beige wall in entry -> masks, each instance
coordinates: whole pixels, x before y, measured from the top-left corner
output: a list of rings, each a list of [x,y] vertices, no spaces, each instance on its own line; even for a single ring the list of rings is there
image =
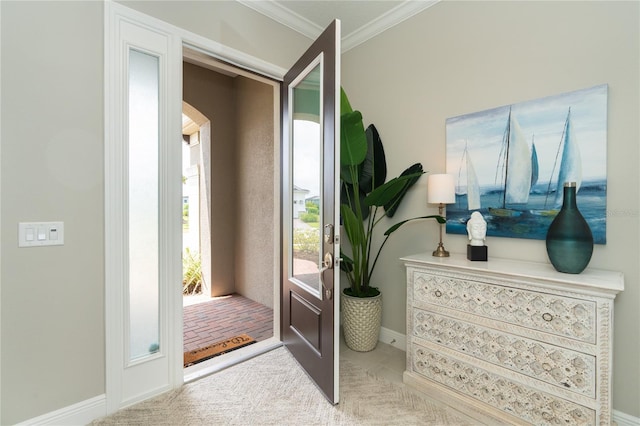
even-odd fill
[[[208,207],[211,217],[211,287],[213,296],[221,296],[236,292],[272,308],[273,304],[275,257],[273,231],[277,213],[274,209],[274,182],[274,86],[253,80],[243,76],[229,76],[185,62],[183,69],[183,99],[211,121],[211,140],[208,148],[210,165],[205,164],[202,169],[210,174]]]
[[[443,1],[343,55],[343,84],[354,107],[362,111],[366,124],[375,123],[385,146],[390,173],[393,177],[415,161],[422,162],[425,170],[435,173],[445,172],[445,118],[608,83],[609,87],[608,134],[607,245],[596,245],[590,267],[617,270],[624,272],[626,289],[615,301],[614,409],[640,417],[640,307],[639,240],[640,234],[639,189],[640,46],[639,42],[640,2],[631,2]],[[384,292],[383,327],[405,334],[405,281],[403,265],[398,259],[404,255],[434,250],[438,240],[438,228],[435,222],[415,222],[391,236],[375,273],[374,281]],[[490,256],[548,262],[544,241],[489,237],[487,241]],[[396,214],[396,220],[438,211],[434,206],[426,204],[426,176],[410,192],[408,202]],[[445,247],[455,253],[466,253],[466,235],[444,235]]]
[[[236,291],[241,294],[270,308],[274,308],[274,270],[279,271],[274,262],[277,257],[274,251],[274,222],[279,219],[279,209],[274,209],[275,187],[275,179],[279,179],[279,168],[274,163],[274,148],[279,150],[279,144],[274,141],[274,91],[274,86],[244,77],[237,77],[235,81],[236,97],[236,115],[237,165],[234,177],[237,187],[237,225],[235,258],[236,272]]]
[[[2,230],[0,267],[1,297],[1,424],[12,424],[80,402],[105,393],[104,236],[103,24],[103,5],[99,2],[24,2],[1,1],[1,123],[0,196],[1,200],[0,223]],[[17,228],[20,221],[65,221],[64,246],[28,248],[18,248]]]
[[[209,153],[210,165],[205,164],[202,171],[210,173],[209,180],[210,184],[208,205],[211,222],[211,282],[209,283],[213,296],[222,296],[233,292],[235,288],[234,251],[236,236],[236,212],[235,208],[237,191],[236,180],[230,177],[234,176],[236,168],[235,105],[234,79],[230,77],[186,62],[183,67],[183,100],[195,108],[210,120],[211,130]]]

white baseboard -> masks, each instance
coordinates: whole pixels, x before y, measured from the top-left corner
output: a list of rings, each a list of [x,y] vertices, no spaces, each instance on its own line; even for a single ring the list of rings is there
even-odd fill
[[[619,426],[640,426],[640,417],[635,417],[617,410],[613,410],[612,413],[613,421]]]
[[[380,342],[386,343],[404,351],[406,351],[406,337],[405,335],[383,327],[381,327],[379,339]]]
[[[36,425],[50,425],[79,426],[86,425],[97,419],[106,415],[106,396],[104,394],[78,403],[17,424],[17,426]]]

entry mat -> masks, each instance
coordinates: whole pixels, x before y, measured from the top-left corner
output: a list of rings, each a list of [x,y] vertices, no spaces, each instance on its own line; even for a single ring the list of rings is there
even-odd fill
[[[251,344],[256,343],[256,340],[246,334],[243,334],[200,348],[188,352],[184,352],[184,368],[212,358],[218,356]]]

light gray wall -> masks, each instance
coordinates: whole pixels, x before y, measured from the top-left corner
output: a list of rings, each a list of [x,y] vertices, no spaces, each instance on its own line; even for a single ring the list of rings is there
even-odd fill
[[[606,83],[609,84],[608,147],[607,244],[595,247],[590,267],[623,271],[627,287],[615,301],[614,409],[640,417],[640,372],[639,193],[639,75],[639,2],[483,2],[443,1],[343,55],[343,84],[354,107],[362,111],[366,123],[375,122],[385,146],[391,176],[395,176],[414,161],[421,161],[428,172],[445,172],[445,118]],[[391,237],[379,262],[373,281],[384,293],[383,326],[401,333],[405,333],[405,275],[400,256],[434,250],[438,240],[438,227],[435,222],[415,222]],[[548,262],[544,241],[501,238],[487,238],[490,256]],[[408,202],[396,214],[397,219],[437,213],[436,207],[426,204],[426,180],[424,176],[409,194]],[[445,247],[454,253],[465,253],[467,240],[463,235],[444,235]]]
[[[1,296],[1,424],[12,424],[39,416],[105,394],[104,282],[103,81],[103,3],[98,1],[32,2],[2,0],[0,4],[1,56],[1,105],[0,216],[2,232],[0,268]],[[235,2],[176,2],[155,1],[136,4],[142,11],[282,67],[289,67],[309,44],[308,39]],[[44,221],[60,220],[65,222],[65,245],[60,247],[17,249],[17,224],[21,221]]]
[[[0,423],[11,424],[105,393],[104,299],[103,84],[103,5],[98,2],[19,2],[3,1],[1,5],[2,127],[1,191],[2,256],[0,260],[2,291],[2,351],[1,356],[2,416]],[[21,221],[53,221],[65,221],[65,245],[56,247],[17,248],[17,224]]]

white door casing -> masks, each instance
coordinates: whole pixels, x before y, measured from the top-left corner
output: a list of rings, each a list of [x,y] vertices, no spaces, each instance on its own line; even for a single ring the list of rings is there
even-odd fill
[[[261,75],[280,81],[287,70],[262,60],[108,0],[105,3],[105,58],[104,68],[105,88],[105,255],[106,388],[107,413],[113,413],[119,409],[180,386],[184,382],[183,357],[183,326],[181,285],[174,284],[182,281],[181,248],[181,176],[180,147],[181,135],[183,46]],[[127,120],[126,101],[127,75],[126,60],[128,49],[136,47],[143,52],[153,53],[160,60],[160,173],[162,180],[159,187],[160,197],[160,281],[159,286],[160,352],[132,366],[127,365],[125,344],[128,340],[125,323],[127,263],[125,240],[128,236],[126,216],[126,148]],[[279,270],[280,260],[278,256],[274,265],[274,293],[276,304],[274,311],[279,311]],[[275,243],[274,251],[279,252],[280,218],[274,222]],[[280,202],[279,191],[280,181],[274,181],[274,208],[279,210]],[[279,108],[274,108],[275,135],[280,136]],[[279,316],[274,321],[274,335],[279,336]],[[274,153],[274,164],[280,164],[280,153],[278,149]],[[198,377],[205,374],[205,370],[192,374]]]
[[[105,6],[105,246],[106,393],[108,414],[181,385],[182,344],[181,283],[181,195],[180,144],[175,142],[181,140],[180,102],[174,101],[181,98],[181,45],[174,35],[128,14],[124,14],[108,1]],[[135,161],[130,155],[128,101],[129,58],[132,51],[140,52],[157,61],[158,92],[157,129],[157,247],[149,249],[157,251],[157,296],[158,350],[134,360],[130,350],[130,277],[131,266],[129,258],[131,224],[129,218],[129,163]]]

